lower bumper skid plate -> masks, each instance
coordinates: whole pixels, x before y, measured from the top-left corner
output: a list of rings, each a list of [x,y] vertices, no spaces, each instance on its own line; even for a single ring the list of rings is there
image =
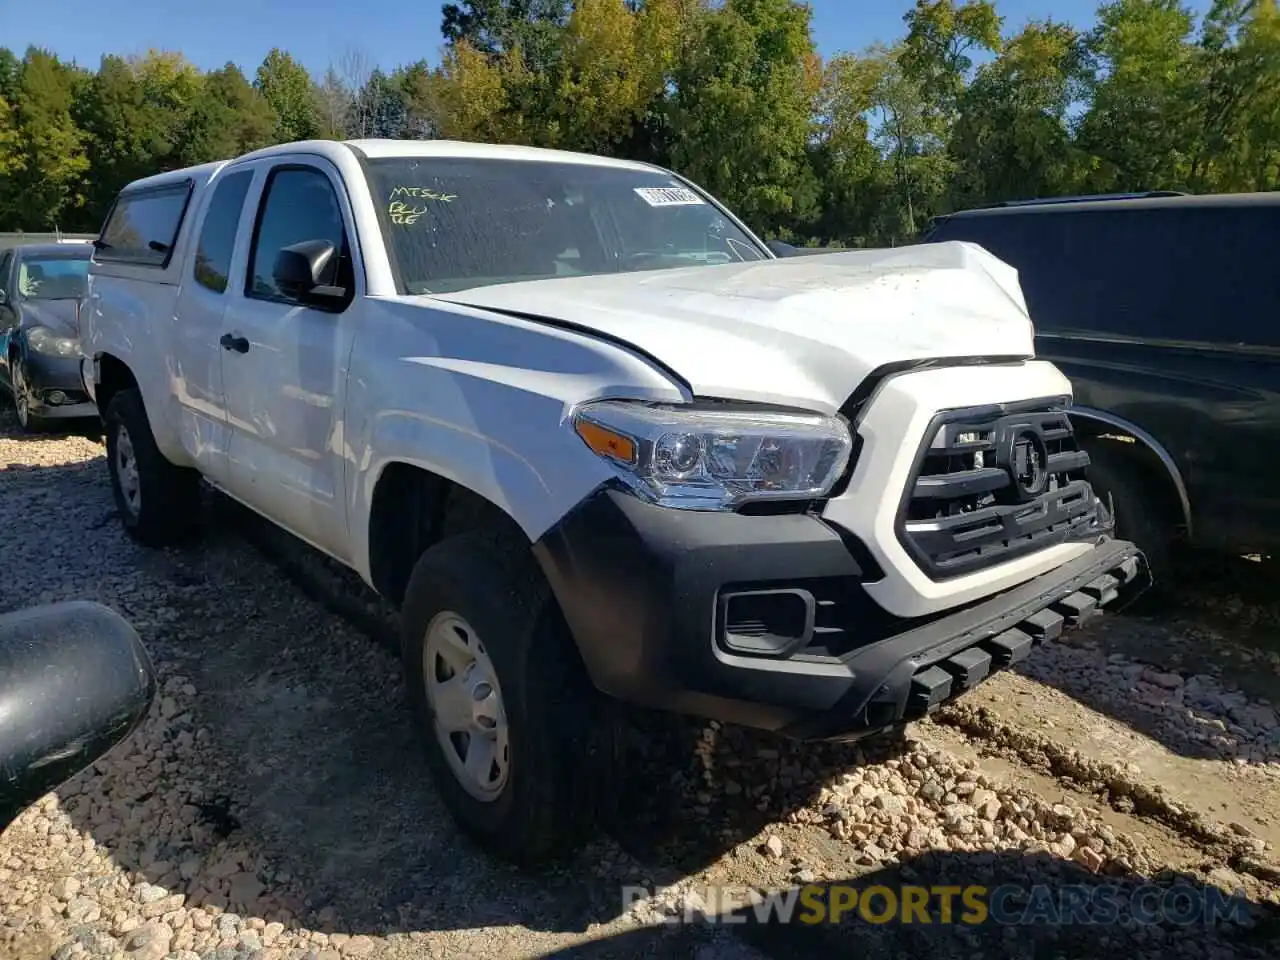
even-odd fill
[[[1101,612],[1101,608],[1117,599],[1121,590],[1138,577],[1140,569],[1137,558],[1128,558],[1124,563],[1049,606],[1025,618],[1014,627],[922,669],[913,676],[903,719],[917,719],[934,711],[946,701],[975,687],[994,670],[1011,666],[1027,657],[1036,643],[1058,638],[1065,627],[1075,628],[1088,622]]]

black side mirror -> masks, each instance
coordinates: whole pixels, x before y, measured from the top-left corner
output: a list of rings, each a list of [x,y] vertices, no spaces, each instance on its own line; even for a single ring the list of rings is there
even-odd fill
[[[342,299],[347,291],[340,287],[329,285],[326,281],[334,274],[338,254],[333,242],[319,239],[300,242],[284,248],[278,254],[273,267],[273,278],[278,289],[287,296],[305,303],[323,303]]]
[[[0,753],[0,831],[25,808],[103,756],[137,727],[155,698],[155,682],[152,664],[135,630],[122,617],[100,604],[76,600],[0,615]]]
[[[798,249],[791,244],[778,240],[770,240],[765,244],[777,257],[788,257],[796,255]]]

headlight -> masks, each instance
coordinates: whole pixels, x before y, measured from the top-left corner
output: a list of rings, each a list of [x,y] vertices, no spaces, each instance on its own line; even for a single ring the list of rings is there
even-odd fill
[[[58,336],[47,328],[38,326],[27,329],[26,336],[28,345],[38,353],[51,356],[72,357],[79,355],[78,339]]]
[[[852,448],[851,434],[842,419],[815,414],[652,405],[623,401],[601,401],[582,406],[573,415],[573,427],[589,448],[612,464],[633,492],[647,500],[669,507],[699,510],[729,510],[747,501],[808,499],[825,496],[844,471]]]

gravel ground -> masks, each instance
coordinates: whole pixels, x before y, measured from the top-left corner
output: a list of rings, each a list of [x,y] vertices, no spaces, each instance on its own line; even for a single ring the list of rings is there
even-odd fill
[[[79,597],[107,603],[132,621],[155,658],[162,690],[145,724],[111,755],[24,814],[0,838],[0,957],[222,960],[370,957],[686,956],[701,959],[823,956],[1042,957],[1276,956],[1280,940],[1280,869],[1271,858],[1280,836],[1280,737],[1266,682],[1278,658],[1250,637],[1241,671],[1220,667],[1202,648],[1214,628],[1120,619],[1038,651],[1020,674],[1003,674],[904,737],[872,744],[801,746],[734,728],[631,715],[626,800],[609,832],[561,868],[522,873],[487,860],[458,838],[433,792],[401,699],[398,665],[386,645],[395,617],[348,573],[216,498],[202,543],[180,551],[148,552],[131,545],[114,520],[101,444],[91,436],[18,437],[0,420],[0,610]],[[1122,890],[1148,885],[1200,894],[1211,887],[1243,894],[1234,920],[1179,927],[1093,913],[1094,925],[1016,927],[850,922],[817,926],[760,922],[763,891],[848,880],[866,884],[1012,883]],[[742,924],[669,923],[738,908]],[[662,890],[623,907],[624,884]],[[738,903],[714,902],[713,883],[744,891]]]

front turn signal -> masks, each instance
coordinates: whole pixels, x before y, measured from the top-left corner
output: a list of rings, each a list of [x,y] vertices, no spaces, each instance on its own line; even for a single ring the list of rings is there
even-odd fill
[[[625,435],[609,429],[595,422],[580,417],[575,419],[574,427],[576,431],[590,449],[599,456],[606,457],[628,464],[635,464],[637,451],[635,441]]]

